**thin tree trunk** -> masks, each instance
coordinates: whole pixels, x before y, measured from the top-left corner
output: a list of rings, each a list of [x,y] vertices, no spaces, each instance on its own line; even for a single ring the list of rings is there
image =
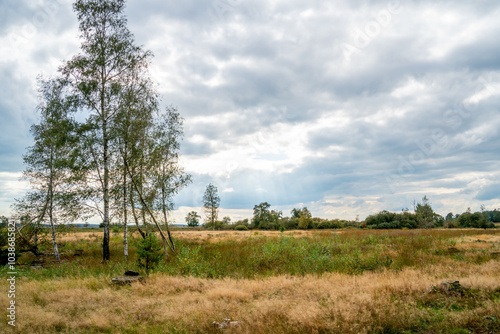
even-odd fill
[[[124,169],[123,182],[123,204],[124,224],[124,253],[125,261],[129,262],[128,261],[128,241],[127,210],[127,175],[125,170]],[[126,156],[126,151],[124,159],[128,158]]]
[[[38,249],[38,232],[40,224],[38,222],[35,227],[34,234],[34,248],[37,249]]]
[[[23,236],[20,229],[19,231],[16,226],[16,230],[18,234],[24,241],[28,246],[29,247],[31,252],[36,255],[40,255],[41,253],[38,248],[37,235],[38,234],[35,234],[35,238],[33,246],[31,245],[30,241]],[[37,219],[38,220],[34,223],[35,227],[35,233],[40,223],[44,218],[47,212],[48,206],[49,206],[50,196],[49,191],[47,191],[47,198],[44,205],[42,212]],[[32,224],[33,220],[31,220],[29,224]]]
[[[163,235],[162,239],[163,245],[165,256],[166,262],[168,259],[168,253],[167,242],[165,238],[164,237]]]
[[[36,246],[32,246],[29,240],[25,237],[23,235],[19,229],[17,227],[15,223],[14,225],[15,229],[18,234],[21,238],[28,246],[30,250],[34,255],[38,255],[42,254]]]
[[[59,261],[60,261],[60,257],[56,240],[55,227],[54,228],[53,213],[53,173],[54,175],[53,166],[53,155],[51,151],[50,166],[49,191],[50,200],[49,207],[49,219],[51,228],[52,240],[54,251],[55,258]]]
[[[211,213],[212,219],[213,231],[215,231],[215,210],[213,206],[212,205]]]
[[[130,189],[129,195],[130,201],[132,207],[132,211],[135,223],[137,228],[143,239],[145,239],[146,238],[146,234],[140,227],[139,221],[137,215],[135,206],[133,198],[133,189]]]
[[[107,122],[104,111],[103,109],[102,119],[103,133],[103,152],[104,174],[103,201],[104,199],[104,215],[103,220],[104,226],[103,249],[103,259],[105,262],[110,260],[110,256],[109,241],[110,237],[109,232],[109,181],[108,150],[108,143]],[[100,107],[104,108],[103,103]],[[104,96],[103,94],[102,100],[104,100]],[[104,101],[101,102],[104,103]]]
[[[141,194],[142,197],[143,189],[143,165],[144,161],[141,160],[141,163],[139,167],[140,182],[140,189],[141,190],[137,189],[137,192]],[[145,226],[147,226],[146,217],[146,211],[144,205],[141,200],[141,214],[144,227]]]
[[[166,238],[162,230],[153,214],[147,205],[134,179],[130,174],[130,170],[129,170],[127,162],[125,162],[125,165],[127,172],[131,178],[132,183],[134,186],[138,194],[143,207],[147,210],[158,230],[163,241],[165,248]],[[168,252],[165,252],[165,257],[167,261],[168,259]],[[172,251],[174,251],[175,252],[176,251],[172,249]]]
[[[162,205],[164,220],[167,231],[168,238],[170,243],[170,247],[171,247],[174,252],[175,250],[175,244],[171,236],[168,221],[166,209],[166,197],[165,188],[163,184],[162,189]]]

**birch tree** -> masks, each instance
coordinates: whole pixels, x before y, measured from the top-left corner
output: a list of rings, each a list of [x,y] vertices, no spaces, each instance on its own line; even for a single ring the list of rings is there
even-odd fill
[[[117,177],[121,178],[122,182],[117,184],[114,190],[115,200],[117,203],[116,207],[120,209],[124,227],[124,256],[128,260],[128,218],[129,212],[132,213],[137,228],[143,238],[147,236],[140,226],[135,211],[134,191],[125,167],[127,163],[134,166],[137,165],[137,161],[142,161],[143,151],[137,147],[141,146],[141,142],[148,134],[148,129],[152,128],[153,120],[152,122],[153,112],[158,108],[157,95],[154,89],[151,81],[141,76],[142,68],[136,68],[136,71],[131,71],[126,79],[126,85],[122,93],[123,104],[117,115],[113,128],[114,132],[115,144],[118,149],[117,170]]]
[[[94,147],[94,157],[96,173],[99,179],[100,194],[102,202],[102,216],[104,228],[103,245],[103,260],[107,262],[110,258],[109,241],[110,207],[110,174],[112,158],[110,146],[113,142],[112,133],[112,127],[118,113],[123,107],[123,91],[127,84],[126,80],[129,73],[139,68],[144,68],[151,56],[151,52],[145,51],[135,45],[133,37],[127,27],[127,22],[123,13],[125,6],[125,0],[77,0],[73,6],[79,21],[80,36],[82,41],[81,52],[61,67],[60,71],[71,84],[75,95],[79,98],[83,110],[87,112],[87,123],[97,127],[96,136],[89,136]]]
[[[56,239],[55,224],[58,218],[65,223],[71,222],[78,217],[83,218],[85,211],[82,207],[73,185],[79,174],[72,167],[79,153],[74,149],[77,140],[75,134],[75,125],[69,115],[76,109],[75,101],[65,96],[65,82],[60,80],[53,80],[45,81],[39,80],[41,101],[38,107],[41,122],[31,127],[31,132],[34,137],[34,145],[29,148],[23,158],[26,168],[23,173],[23,178],[29,181],[32,189],[22,199],[16,200],[14,207],[16,214],[22,218],[22,225],[17,232],[21,238],[35,254],[39,253],[38,245],[39,241],[38,234],[42,222],[49,222],[51,231],[52,243],[56,259],[60,260]],[[28,230],[30,229],[35,232],[28,235],[21,233],[23,229]]]
[[[191,182],[191,176],[185,173],[179,162],[180,141],[183,133],[182,124],[182,118],[175,107],[167,107],[164,113],[157,113],[150,128],[144,133],[145,137],[136,142],[141,149],[133,149],[129,159],[123,159],[127,173],[141,204],[143,212],[147,213],[150,219],[160,234],[163,243],[165,258],[168,258],[168,248],[175,252],[175,244],[170,231],[168,219],[170,211],[174,208],[173,201],[174,196],[184,187]],[[163,232],[162,226],[166,227],[167,235]],[[122,155],[125,155],[122,149]]]

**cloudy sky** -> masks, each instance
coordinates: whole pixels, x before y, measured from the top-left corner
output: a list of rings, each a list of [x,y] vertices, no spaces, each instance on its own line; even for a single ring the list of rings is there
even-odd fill
[[[316,217],[360,219],[384,209],[398,211],[427,195],[436,211],[441,214],[464,212],[469,207],[477,211],[482,204],[489,209],[500,208],[500,6],[496,0],[458,1],[409,1],[185,0],[129,0],[126,11],[129,26],[138,43],[155,54],[151,70],[164,104],[177,106],[185,119],[185,136],[182,146],[182,162],[195,181],[176,197],[176,220],[181,223],[187,211],[199,209],[205,187],[210,182],[217,184],[221,197],[222,214],[237,219],[251,216],[253,206],[265,200],[288,215],[291,208],[307,206]],[[22,155],[31,142],[29,128],[36,120],[36,76],[56,76],[58,66],[79,51],[77,21],[69,0],[1,0],[0,8],[0,214],[8,215],[13,198],[21,197],[27,185],[17,180],[23,167]]]

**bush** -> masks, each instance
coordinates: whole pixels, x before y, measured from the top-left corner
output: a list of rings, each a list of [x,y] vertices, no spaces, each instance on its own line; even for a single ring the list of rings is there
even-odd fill
[[[331,223],[328,221],[324,221],[320,222],[317,226],[318,229],[328,229],[332,228]]]
[[[416,215],[408,212],[399,213],[395,213],[386,211],[383,211],[377,214],[368,216],[365,221],[367,227],[375,229],[399,229],[403,228],[413,229],[417,227],[417,219]]]
[[[146,237],[136,244],[138,256],[137,263],[138,261],[138,266],[145,269],[147,275],[149,275],[149,271],[157,266],[162,257],[161,249],[162,249],[154,233],[149,233]]]
[[[293,229],[297,229],[299,220],[298,218],[291,217],[293,218],[286,217],[282,219],[282,224],[285,228],[289,230]]]
[[[240,231],[247,231],[248,229],[248,227],[244,225],[238,225],[233,229]]]
[[[458,221],[461,227],[470,228],[494,228],[494,224],[490,222],[488,222],[484,216],[484,215],[479,212],[472,213],[468,212],[467,212],[465,213],[464,213],[458,217]]]
[[[446,221],[443,226],[445,228],[459,228],[460,226],[459,222],[456,220],[448,220],[450,221]]]

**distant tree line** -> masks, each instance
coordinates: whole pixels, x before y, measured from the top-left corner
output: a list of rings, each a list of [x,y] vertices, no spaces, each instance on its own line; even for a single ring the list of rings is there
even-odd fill
[[[207,220],[203,227],[212,229],[225,230],[242,230],[259,229],[264,230],[319,229],[360,228],[377,229],[407,229],[448,228],[494,228],[496,223],[500,223],[500,210],[485,211],[472,213],[470,209],[463,213],[454,215],[450,212],[445,218],[434,212],[428,198],[424,196],[421,203],[417,204],[413,213],[406,209],[401,212],[390,212],[385,210],[369,216],[363,221],[356,220],[324,219],[313,216],[307,207],[291,209],[290,216],[283,216],[283,211],[271,210],[271,204],[265,201],[253,207],[253,217],[232,222],[230,218],[226,216],[221,220]],[[199,226],[192,222],[200,218],[195,211],[191,211],[186,218],[189,227]]]
[[[485,211],[472,213],[470,209],[461,214],[448,213],[445,218],[434,212],[428,199],[425,195],[421,203],[418,203],[414,213],[404,211],[400,213],[396,213],[387,211],[383,211],[377,214],[368,216],[362,225],[367,228],[380,229],[400,229],[405,228],[409,229],[422,228],[494,228],[496,222],[500,222],[500,211]]]

